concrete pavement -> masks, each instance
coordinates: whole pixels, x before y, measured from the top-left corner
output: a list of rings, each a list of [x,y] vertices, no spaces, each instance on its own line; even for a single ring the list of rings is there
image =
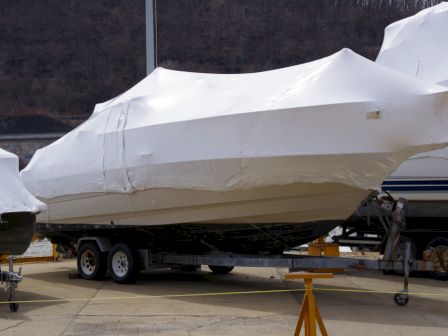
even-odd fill
[[[81,279],[68,279],[68,274],[76,271],[76,263],[72,260],[58,263],[24,265],[25,281],[20,285],[17,300],[45,300],[41,302],[21,304],[19,312],[11,313],[7,305],[0,305],[0,335],[62,336],[75,335],[195,335],[293,335],[303,292],[283,292],[259,294],[157,297],[150,298],[140,296],[151,296],[293,289],[303,289],[301,282],[286,282],[282,279],[286,269],[236,268],[230,275],[214,275],[205,266],[201,272],[190,273],[168,270],[158,270],[142,275],[137,283],[132,285],[119,285],[109,281],[88,281]],[[414,296],[407,307],[399,307],[394,304],[391,294],[352,293],[316,291],[317,302],[329,334],[333,336],[342,335],[448,335],[448,282],[412,277],[410,291],[439,293],[444,296]],[[377,272],[353,273],[317,281],[315,287],[371,289],[383,291],[397,291],[402,288],[401,277],[385,276]],[[7,300],[7,293],[0,293],[0,300]],[[56,299],[75,300],[64,302],[51,302]]]

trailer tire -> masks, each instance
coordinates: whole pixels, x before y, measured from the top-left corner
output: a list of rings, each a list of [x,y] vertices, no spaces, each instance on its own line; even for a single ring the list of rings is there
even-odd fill
[[[436,237],[428,243],[425,250],[426,250],[440,246],[447,246],[448,248],[448,239],[444,237]],[[444,272],[430,272],[431,277],[438,280],[442,280],[444,281],[448,280],[448,270]]]
[[[227,274],[231,272],[234,268],[233,266],[222,266],[208,265],[209,269],[215,274]]]
[[[19,304],[17,303],[9,303],[9,307],[11,312],[17,312],[19,309]]]
[[[409,302],[409,295],[406,293],[401,292],[394,295],[394,302],[399,306],[406,306]]]
[[[93,243],[89,242],[81,245],[78,251],[77,256],[77,265],[78,271],[81,277],[88,280],[99,280],[104,278],[107,270],[107,258],[106,254],[102,253],[98,246]]]
[[[122,284],[129,283],[135,283],[139,269],[138,268],[138,258],[136,253],[128,244],[120,243],[113,246],[109,254],[108,263],[109,268],[112,278],[114,282]]]

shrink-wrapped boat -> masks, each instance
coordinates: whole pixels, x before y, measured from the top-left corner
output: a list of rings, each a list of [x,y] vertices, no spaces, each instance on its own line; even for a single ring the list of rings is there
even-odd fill
[[[83,124],[54,143],[38,151],[22,174],[23,182],[35,196],[48,204],[48,210],[37,219],[51,231],[71,232],[114,228],[115,232],[131,227],[140,228],[132,239],[142,238],[141,231],[157,233],[151,243],[152,249],[171,244],[171,249],[181,249],[183,242],[190,240],[188,247],[237,251],[278,251],[309,241],[328,231],[347,218],[371,192],[407,158],[418,153],[446,146],[448,139],[448,88],[426,83],[370,61],[345,48],[336,54],[310,63],[260,73],[224,75],[181,72],[159,68],[132,88],[114,99],[97,105],[91,117]]]
[[[441,264],[443,252],[448,253],[448,232],[447,228],[448,212],[448,147],[415,155],[403,162],[383,184],[382,189],[395,198],[405,198],[409,201],[406,207],[406,222],[397,232],[403,231],[394,239],[398,243],[396,255],[405,255],[405,243],[410,245],[410,258],[434,262],[434,271],[430,274],[437,279],[448,279],[448,268]],[[396,22],[386,28],[383,44],[376,62],[397,71],[418,79],[425,83],[435,83],[448,87],[448,40],[445,35],[448,30],[448,3],[444,2],[426,9],[412,16]],[[344,236],[337,237],[337,241],[350,244],[363,244],[367,241],[373,246],[382,242],[390,231],[386,232],[382,223],[376,219],[378,212],[376,205],[369,204],[360,209],[344,225]],[[441,109],[446,109],[448,102],[444,101]],[[440,124],[447,123],[440,115]],[[429,108],[426,113],[432,114]]]
[[[377,58],[376,62],[390,68],[431,83],[436,83],[448,86],[448,69],[447,65],[448,55],[448,40],[446,36],[448,24],[448,2],[443,2],[435,6],[423,10],[415,15],[393,23],[385,28],[385,35],[381,49]]]
[[[39,212],[45,210],[45,205],[33,197],[26,189],[21,182],[19,174],[19,162],[17,156],[13,154],[0,149],[0,254],[21,254],[26,250],[30,243],[32,238],[36,216]]]
[[[437,5],[421,11],[415,15],[396,22],[388,26],[385,30],[385,36],[381,50],[377,58],[378,63],[430,83],[437,83],[448,87],[448,40],[444,32],[448,32],[448,2],[443,2]],[[445,203],[448,199],[448,147],[416,155],[403,163],[384,184],[383,188],[397,196],[404,197],[413,201],[410,214],[421,217],[433,216],[442,217],[448,216],[448,208]]]

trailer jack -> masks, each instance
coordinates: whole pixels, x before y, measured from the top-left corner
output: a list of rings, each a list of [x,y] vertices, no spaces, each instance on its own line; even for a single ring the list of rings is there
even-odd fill
[[[396,294],[395,293],[394,299],[395,303],[400,306],[405,306],[408,304],[409,300],[409,287],[408,289],[409,282],[409,278],[410,268],[413,263],[413,261],[411,258],[411,246],[410,242],[406,242],[405,252],[405,256],[403,261],[404,277],[404,286],[403,291]]]
[[[19,283],[23,280],[23,276],[21,274],[22,268],[20,267],[18,272],[14,272],[14,260],[11,255],[8,259],[8,271],[2,271],[0,266],[0,284],[4,286],[5,291],[9,291],[9,297],[8,301],[10,301],[9,306],[11,312],[17,312],[19,308],[19,304],[15,302],[15,294]]]

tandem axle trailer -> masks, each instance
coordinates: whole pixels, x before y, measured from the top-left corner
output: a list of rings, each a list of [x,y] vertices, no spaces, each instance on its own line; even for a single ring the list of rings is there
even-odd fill
[[[102,253],[109,253],[109,265],[108,275],[112,276],[113,280],[119,283],[128,283],[136,280],[136,276],[139,271],[147,271],[170,268],[188,271],[197,271],[202,265],[207,265],[213,273],[224,274],[231,272],[234,267],[261,267],[286,268],[291,272],[305,271],[325,269],[348,269],[361,271],[366,270],[383,270],[404,272],[404,286],[402,291],[395,294],[394,299],[398,305],[405,305],[409,302],[408,288],[410,271],[434,271],[434,266],[432,262],[417,261],[411,259],[410,244],[405,247],[406,252],[402,260],[366,259],[339,257],[319,257],[293,254],[293,252],[280,255],[267,255],[269,256],[220,253],[205,255],[162,253],[152,253],[147,249],[139,249],[136,254],[132,254],[130,247],[124,244],[118,244],[122,246],[118,249],[107,251],[103,249]],[[104,249],[109,248],[103,237],[98,240],[98,237],[84,237],[81,242],[85,246],[91,246],[95,242]],[[84,265],[81,257],[78,262],[81,277],[92,279],[88,274],[88,268]]]
[[[403,305],[409,301],[408,290],[409,272],[414,271],[424,271],[433,272],[435,268],[435,262],[417,260],[412,252],[412,244],[408,241],[400,240],[400,235],[406,225],[405,218],[407,203],[404,199],[383,201],[374,194],[368,201],[376,207],[383,228],[386,233],[384,241],[384,257],[379,260],[333,257],[323,257],[307,256],[284,252],[280,254],[270,253],[266,255],[224,252],[210,245],[210,252],[204,252],[193,254],[183,253],[153,249],[144,240],[130,240],[128,235],[121,231],[123,235],[118,235],[116,230],[94,230],[86,231],[84,236],[76,242],[78,271],[81,277],[87,279],[102,279],[109,274],[116,283],[127,283],[135,281],[140,271],[167,268],[178,268],[182,270],[193,271],[206,264],[213,272],[223,274],[231,272],[234,267],[265,267],[288,268],[291,272],[305,270],[336,269],[375,270],[395,271],[404,273],[404,286],[403,291],[395,295],[395,303]],[[138,233],[137,229],[129,228],[134,233]],[[200,240],[197,244],[207,242]]]

